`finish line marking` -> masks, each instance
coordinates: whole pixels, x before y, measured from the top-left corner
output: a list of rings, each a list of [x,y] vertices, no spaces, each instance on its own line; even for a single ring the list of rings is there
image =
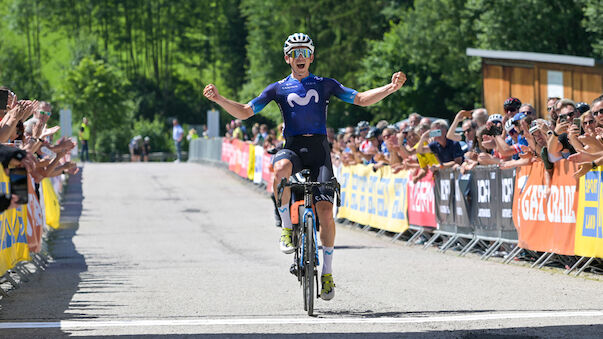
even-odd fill
[[[301,318],[237,318],[171,319],[127,320],[119,321],[75,320],[67,320],[55,322],[0,322],[0,329],[27,329],[50,328],[59,328],[63,330],[76,329],[89,329],[113,327],[138,327],[161,326],[194,326],[237,325],[273,325],[336,324],[408,324],[452,322],[498,320],[549,318],[582,317],[603,317],[603,311],[556,311],[552,312],[534,312],[487,314],[476,314],[445,316],[396,318],[392,317],[378,318],[313,318],[309,317]]]

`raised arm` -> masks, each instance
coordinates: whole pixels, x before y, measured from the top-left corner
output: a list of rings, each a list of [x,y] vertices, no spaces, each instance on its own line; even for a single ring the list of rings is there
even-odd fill
[[[226,98],[220,95],[216,87],[212,84],[208,84],[204,89],[203,93],[205,97],[221,106],[224,109],[230,114],[236,118],[244,120],[254,115],[251,105],[239,103],[232,100]]]
[[[368,90],[363,92],[359,92],[354,99],[354,104],[361,106],[368,106],[376,103],[380,101],[389,95],[395,92],[400,89],[406,80],[406,75],[401,72],[397,72],[392,75],[391,82],[384,86]]]
[[[446,137],[448,139],[455,141],[461,141],[462,139],[462,134],[459,134],[455,132],[455,130],[460,122],[462,122],[464,118],[468,118],[470,119],[472,115],[472,111],[462,110],[457,113],[453,122],[450,126],[451,126],[448,130]]]

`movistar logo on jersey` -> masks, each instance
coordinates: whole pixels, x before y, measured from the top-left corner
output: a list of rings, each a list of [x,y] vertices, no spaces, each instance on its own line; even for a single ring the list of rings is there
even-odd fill
[[[287,97],[287,101],[290,106],[290,107],[294,107],[294,103],[295,103],[301,106],[305,106],[309,104],[312,99],[314,99],[315,103],[319,103],[319,96],[318,92],[314,89],[310,89],[312,90],[307,91],[306,96],[302,98],[296,93],[290,93]]]

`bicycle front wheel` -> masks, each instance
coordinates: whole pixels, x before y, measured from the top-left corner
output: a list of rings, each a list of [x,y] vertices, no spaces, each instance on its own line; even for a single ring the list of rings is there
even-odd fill
[[[303,255],[304,259],[304,276],[303,281],[304,307],[308,315],[313,315],[314,291],[314,284],[315,280],[314,274],[315,262],[316,242],[314,238],[314,218],[308,214],[304,224],[304,251]]]

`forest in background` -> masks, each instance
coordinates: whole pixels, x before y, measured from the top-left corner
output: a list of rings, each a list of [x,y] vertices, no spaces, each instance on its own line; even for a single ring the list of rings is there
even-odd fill
[[[283,60],[282,45],[288,34],[303,31],[311,36],[316,46],[316,56],[310,72],[337,79],[344,85],[361,91],[388,83],[393,72],[402,69],[409,78],[402,89],[378,105],[363,108],[332,100],[329,109],[328,124],[332,127],[342,127],[363,120],[374,122],[383,119],[398,121],[415,111],[425,115],[449,118],[461,107],[481,107],[481,59],[464,55],[466,48],[525,51],[603,58],[603,0],[379,0],[369,1],[301,0],[294,2],[278,0],[0,0],[0,83],[13,89],[20,97],[51,101],[57,114],[60,108],[71,107],[75,122],[86,116],[92,121],[93,147],[99,153],[126,153],[128,140],[138,134],[151,136],[154,151],[171,150],[170,134],[172,117],[193,125],[205,123],[206,112],[215,105],[201,96],[205,84],[214,83],[223,95],[245,103],[254,98],[269,84],[285,77],[290,70]],[[281,121],[278,107],[273,103],[248,121],[275,125]],[[227,113],[221,112],[221,126],[232,119]]]

